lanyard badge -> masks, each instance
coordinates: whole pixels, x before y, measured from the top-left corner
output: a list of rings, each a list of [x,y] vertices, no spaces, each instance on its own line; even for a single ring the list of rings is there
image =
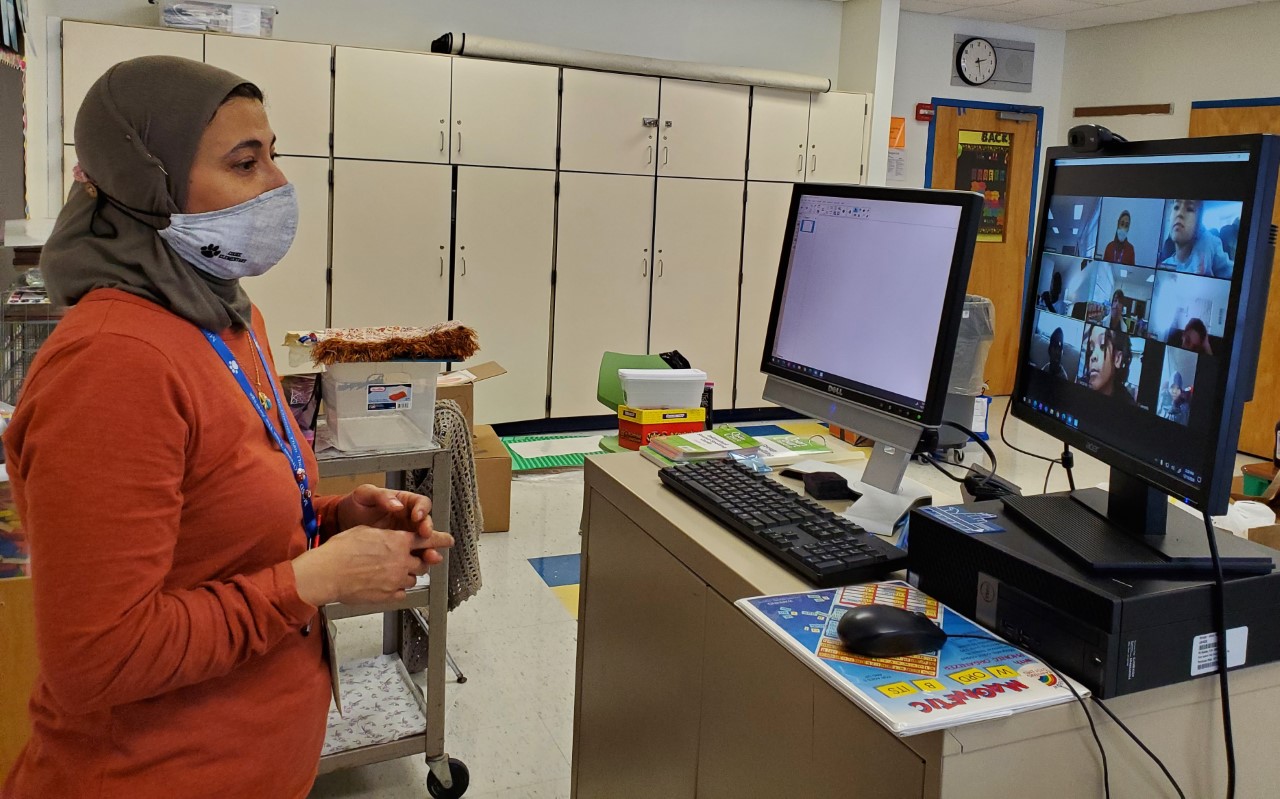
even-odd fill
[[[277,409],[287,442],[274,427],[263,403],[250,384],[239,363],[225,342],[217,335],[207,330],[201,331],[227,367],[254,408],[277,446],[288,460],[295,481],[299,487],[304,528],[309,549],[318,544],[318,524],[303,455],[289,422],[288,412],[274,381],[270,379],[270,369],[254,334],[251,328],[248,333],[256,355],[268,377]]]

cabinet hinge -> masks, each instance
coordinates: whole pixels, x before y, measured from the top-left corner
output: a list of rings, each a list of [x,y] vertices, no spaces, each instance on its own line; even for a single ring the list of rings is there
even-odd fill
[[[865,168],[865,164],[860,164],[859,170],[859,174],[861,178],[864,174]]]
[[[333,271],[331,266],[326,269],[326,285],[331,287],[332,283],[332,279]]]
[[[557,282],[557,271],[553,269],[551,273],[551,283],[552,287],[555,287]]]
[[[557,175],[557,177],[554,186],[554,197],[558,199],[560,195],[561,187],[560,181]],[[558,161],[559,153],[557,149],[557,159]]]
[[[334,185],[334,171],[331,167],[328,171],[328,185],[333,188]]]
[[[336,75],[336,53],[331,53],[330,62],[330,67],[331,75]]]
[[[547,416],[550,416],[552,404],[551,394],[547,394],[545,402],[545,412]]]
[[[328,135],[329,149],[332,151],[334,147],[334,133],[331,131]]]
[[[563,94],[564,84],[564,80],[563,71],[560,71],[558,78],[558,94],[561,95]]]

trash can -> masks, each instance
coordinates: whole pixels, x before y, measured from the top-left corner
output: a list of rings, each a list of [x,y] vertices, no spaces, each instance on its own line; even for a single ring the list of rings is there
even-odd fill
[[[972,428],[975,412],[975,398],[983,394],[985,383],[985,366],[994,337],[994,305],[988,298],[976,295],[966,295],[961,318],[943,415],[944,419]],[[968,440],[968,436],[951,427],[942,427],[939,432],[939,448],[943,450],[959,450]]]

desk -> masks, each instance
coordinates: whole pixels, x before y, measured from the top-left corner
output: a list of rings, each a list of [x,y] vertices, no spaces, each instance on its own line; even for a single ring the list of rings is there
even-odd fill
[[[586,465],[573,760],[574,799],[645,797],[716,799],[854,797],[945,799],[1014,796],[1095,799],[1102,794],[1100,760],[1079,704],[1072,703],[909,738],[896,737],[847,700],[731,605],[741,597],[803,590],[809,586],[662,486],[653,465],[632,452],[589,458]],[[1108,705],[1165,761],[1189,797],[1221,796],[1226,782],[1216,676],[1111,700]],[[1280,664],[1269,664],[1231,673],[1239,797],[1271,796],[1280,782],[1280,758],[1272,752],[1274,719],[1280,711]],[[1094,714],[1109,758],[1113,797],[1162,797],[1175,795],[1156,767],[1100,710]]]

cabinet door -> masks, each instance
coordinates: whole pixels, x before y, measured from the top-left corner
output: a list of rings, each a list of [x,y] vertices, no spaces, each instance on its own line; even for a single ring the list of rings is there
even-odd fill
[[[744,179],[745,171],[749,108],[749,87],[681,80],[663,79],[661,87],[661,111],[658,168],[658,176]]]
[[[865,130],[868,100],[866,94],[827,92],[812,94],[808,142],[809,150],[806,181],[822,183],[862,183]]]
[[[265,95],[265,105],[271,125],[277,137],[277,152],[288,155],[329,156],[331,84],[330,60],[332,49],[328,45],[281,41],[222,35],[208,35],[205,46],[205,62],[237,74],[257,85]]]
[[[482,350],[471,363],[496,360],[508,370],[497,385],[476,390],[475,419],[481,425],[546,417],[555,191],[555,172],[459,167],[457,185],[454,317],[477,330]]]
[[[460,58],[453,60],[452,89],[451,161],[456,164],[555,169],[558,120],[558,68],[546,66]]]
[[[805,176],[810,95],[806,92],[756,87],[752,91],[748,176],[750,180],[803,182]]]
[[[67,21],[62,26],[62,78],[63,143],[73,143],[76,114],[89,88],[111,66],[121,61],[148,55],[172,55],[199,61],[203,60],[204,38],[202,34],[153,29],[136,28]]]
[[[641,176],[561,173],[557,233],[556,285],[551,389],[552,397],[551,415],[561,417],[601,414],[608,411],[596,400],[600,360],[605,351],[640,354],[646,352],[650,279],[653,263],[651,249],[654,178]]]
[[[679,349],[693,367],[705,370],[719,388],[721,406],[727,406],[734,373],[739,271],[742,236],[743,182],[678,179],[659,179],[655,212],[655,270],[652,297],[650,353]]]
[[[600,172],[645,175],[654,175],[657,151],[658,113],[660,82],[658,78],[572,69],[564,69],[560,140],[560,167],[562,171]]]
[[[299,208],[299,224],[292,246],[283,260],[264,275],[244,280],[243,285],[264,316],[277,369],[280,374],[316,371],[309,362],[296,366],[289,366],[288,348],[282,345],[286,333],[291,330],[316,330],[326,327],[328,291],[326,276],[328,266],[329,208],[329,158],[299,157],[281,157],[276,161],[297,191]]]
[[[335,53],[334,98],[334,157],[436,163],[449,163],[448,138],[452,59],[446,56],[345,47],[336,47]]]
[[[78,162],[77,154],[73,145],[63,145],[63,164],[62,168],[63,186],[62,200],[64,204],[74,183],[74,174],[73,170]]]
[[[333,254],[331,314],[333,326],[429,325],[448,319],[452,173],[449,166],[338,160],[334,163]]]
[[[734,408],[752,408],[768,406],[762,396],[765,378],[760,370],[765,338],[780,259],[793,185],[781,183],[749,182],[748,186],[743,243],[741,298],[739,313],[736,390]]]

